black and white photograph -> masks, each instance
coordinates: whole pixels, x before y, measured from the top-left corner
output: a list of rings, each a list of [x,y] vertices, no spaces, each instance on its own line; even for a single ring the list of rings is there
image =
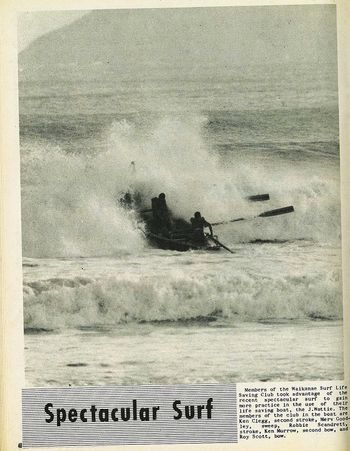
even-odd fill
[[[54,387],[95,385],[188,384],[330,380],[344,379],[340,190],[340,169],[336,5],[303,5],[200,7],[30,11],[18,13],[18,74],[21,192],[25,382],[27,387]]]

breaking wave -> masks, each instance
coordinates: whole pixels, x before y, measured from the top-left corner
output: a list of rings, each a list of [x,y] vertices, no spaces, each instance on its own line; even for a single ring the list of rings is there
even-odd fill
[[[341,286],[339,273],[330,271],[314,275],[299,275],[267,277],[257,277],[242,271],[210,274],[206,273],[188,275],[174,271],[155,278],[139,277],[134,275],[114,276],[96,279],[79,277],[71,278],[55,278],[24,283],[24,302],[25,328],[43,330],[59,328],[94,327],[103,325],[110,326],[132,322],[159,322],[168,321],[180,323],[188,321],[215,321],[222,320],[226,324],[232,324],[236,321],[255,321],[309,319],[340,319],[342,315]]]
[[[123,120],[114,123],[102,138],[103,144],[97,152],[87,148],[86,153],[70,153],[46,142],[26,141],[22,143],[22,195],[23,255],[34,257],[117,255],[121,252],[140,252],[146,245],[136,223],[136,218],[119,207],[117,201],[126,189],[141,192],[148,207],[150,198],[162,192],[166,193],[169,205],[175,214],[188,218],[199,209],[208,221],[214,221],[254,215],[262,211],[293,204],[296,214],[242,223],[218,229],[218,233],[231,243],[239,241],[310,238],[317,241],[340,240],[340,216],[338,171],[315,164],[293,165],[279,157],[268,161],[254,156],[250,159],[237,149],[232,149],[223,155],[209,144],[205,133],[206,117],[195,116],[183,118],[165,118],[145,130]],[[247,203],[247,195],[269,192],[272,200],[268,203]],[[136,162],[136,172],[131,170],[130,161]]]

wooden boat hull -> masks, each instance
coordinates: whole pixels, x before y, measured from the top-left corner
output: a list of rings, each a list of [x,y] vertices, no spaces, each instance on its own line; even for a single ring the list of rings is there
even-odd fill
[[[182,252],[191,250],[195,250],[216,251],[220,250],[220,246],[212,245],[208,242],[206,242],[203,244],[196,243],[192,241],[184,239],[178,239],[168,238],[155,234],[151,232],[146,232],[145,235],[149,242],[154,246],[161,249],[168,250],[173,250]]]

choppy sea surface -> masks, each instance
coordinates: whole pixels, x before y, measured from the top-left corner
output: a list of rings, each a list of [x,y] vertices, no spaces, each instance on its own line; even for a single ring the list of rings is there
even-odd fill
[[[188,78],[162,77],[158,79],[121,81],[109,78],[92,82],[61,80],[20,82],[20,118],[26,382],[28,386],[103,384],[178,383],[330,379],[339,379],[343,376],[341,258],[337,81],[334,67],[254,66],[233,70],[224,75],[205,77],[205,70]],[[118,199],[128,190],[141,191],[146,202],[163,191],[174,214],[188,219],[198,209],[210,223],[244,216],[247,220],[213,228],[217,236],[235,253],[194,251],[184,253],[152,249],[145,241],[136,216],[118,206]],[[287,215],[254,219],[260,212],[293,204],[295,212]],[[248,202],[248,195],[270,193],[269,202]],[[136,171],[131,171],[130,162],[135,161]]]

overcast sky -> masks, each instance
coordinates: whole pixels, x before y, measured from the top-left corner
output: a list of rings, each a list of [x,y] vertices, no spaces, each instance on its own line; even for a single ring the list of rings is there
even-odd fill
[[[43,69],[47,78],[58,74],[59,67],[63,67],[67,77],[71,71],[77,70],[80,76],[96,76],[91,71],[94,66],[98,73],[126,73],[131,69],[141,72],[165,68],[181,68],[187,73],[198,70],[199,66],[209,66],[217,70],[252,64],[336,63],[336,24],[335,5],[320,5],[288,6],[210,8],[126,9],[84,11],[52,11],[21,14],[19,21],[19,45],[21,52],[19,61],[21,70],[36,77],[42,76]],[[48,31],[52,32],[28,47],[31,42]]]
[[[72,22],[89,13],[89,10],[83,10],[73,11],[66,10],[62,11],[48,11],[32,12],[18,13],[18,46],[20,51],[27,47],[30,43],[40,36],[52,30],[60,28]],[[299,17],[300,22],[298,28],[298,32],[307,35],[308,31],[308,25],[310,22],[310,9],[304,9],[308,13],[306,18]],[[323,14],[324,6],[317,7],[315,4],[312,10],[314,13],[314,21],[318,23],[319,19],[323,20]],[[281,27],[277,13],[275,23],[266,23],[266,25],[273,25],[276,30]],[[251,10],[253,17],[260,8],[253,7]],[[305,31],[300,27],[305,20]],[[320,23],[321,27],[325,25],[324,23]],[[274,13],[270,15],[273,19]],[[276,8],[275,12],[281,8]],[[282,6],[280,12],[284,9]]]
[[[34,40],[38,37],[52,30],[57,29],[65,25],[70,23],[88,13],[90,11],[45,11],[41,12],[18,13],[18,50],[21,51],[26,47]]]

